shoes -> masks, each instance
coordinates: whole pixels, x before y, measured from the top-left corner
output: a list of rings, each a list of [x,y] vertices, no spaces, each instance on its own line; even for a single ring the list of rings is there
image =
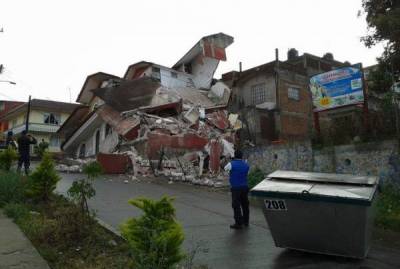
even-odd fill
[[[243,228],[242,225],[236,224],[232,224],[234,225],[230,225],[231,230],[232,229],[234,229],[238,230]]]
[[[249,223],[245,223],[244,226],[246,228],[248,228],[249,227]]]

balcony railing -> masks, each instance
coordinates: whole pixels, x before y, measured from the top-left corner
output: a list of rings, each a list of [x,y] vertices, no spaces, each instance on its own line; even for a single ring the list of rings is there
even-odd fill
[[[53,125],[37,123],[29,123],[29,131],[34,132],[41,132],[52,133],[56,133],[57,131],[60,127],[59,125]],[[25,124],[21,124],[9,129],[9,130],[13,131],[14,134],[18,134],[25,130],[26,125]]]

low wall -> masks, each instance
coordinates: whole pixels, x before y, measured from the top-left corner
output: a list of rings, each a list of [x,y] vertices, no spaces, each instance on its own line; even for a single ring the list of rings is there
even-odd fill
[[[288,144],[286,145],[276,145],[248,148],[244,152],[249,164],[253,167],[257,166],[268,173],[280,169],[285,170],[306,171],[325,172],[342,173],[358,175],[376,175],[380,177],[381,182],[393,182],[400,183],[400,158],[397,150],[398,144],[394,139],[380,142],[346,145],[332,147],[315,150],[312,147],[310,142]]]

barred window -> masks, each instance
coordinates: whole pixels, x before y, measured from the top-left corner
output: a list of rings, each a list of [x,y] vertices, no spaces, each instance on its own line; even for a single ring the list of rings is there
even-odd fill
[[[256,105],[261,103],[265,102],[265,97],[266,97],[265,93],[266,91],[266,87],[265,83],[260,83],[262,84],[258,84],[251,86],[252,102],[252,104]]]

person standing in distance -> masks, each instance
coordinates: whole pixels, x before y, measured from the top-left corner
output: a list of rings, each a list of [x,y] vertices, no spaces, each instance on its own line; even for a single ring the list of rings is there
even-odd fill
[[[12,131],[8,131],[6,141],[6,147],[10,147],[10,145],[13,149],[17,149],[17,145],[13,137],[13,133]]]
[[[27,175],[29,174],[30,160],[30,145],[35,144],[37,144],[37,140],[29,134],[28,135],[26,130],[24,130],[21,135],[18,139],[17,141],[18,145],[19,157],[18,166],[18,170],[16,171],[20,172],[21,170],[22,164],[24,164],[25,172],[26,176]]]
[[[234,216],[235,223],[229,227],[232,229],[241,229],[249,226],[249,205],[248,194],[249,190],[248,185],[248,180],[247,178],[249,170],[249,166],[246,162],[242,160],[243,155],[240,150],[236,150],[234,154],[234,159],[225,166],[225,171],[229,171],[230,173],[229,179],[231,188],[232,200],[232,205]]]

